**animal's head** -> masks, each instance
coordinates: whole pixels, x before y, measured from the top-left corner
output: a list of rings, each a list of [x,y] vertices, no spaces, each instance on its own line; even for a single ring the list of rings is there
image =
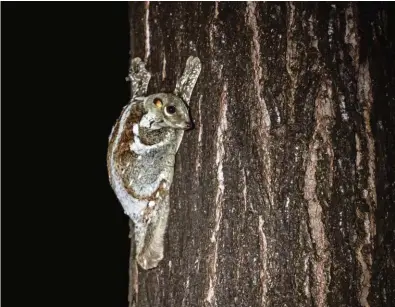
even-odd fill
[[[147,113],[144,115],[140,124],[151,129],[158,129],[168,127],[176,129],[182,129],[187,130],[193,127],[192,121],[190,117],[188,108],[184,101],[179,97],[173,94],[167,93],[159,93],[144,97],[144,108]]]

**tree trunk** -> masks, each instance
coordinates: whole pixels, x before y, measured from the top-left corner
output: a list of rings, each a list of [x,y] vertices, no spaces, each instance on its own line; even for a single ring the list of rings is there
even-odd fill
[[[202,63],[202,70],[191,99],[191,111],[196,127],[185,134],[176,159],[174,180],[171,191],[171,208],[165,246],[165,257],[157,268],[147,271],[139,269],[138,306],[395,306],[394,226],[395,174],[395,131],[394,20],[395,10],[387,4],[364,3],[216,2],[134,2],[130,4],[131,56],[143,58],[153,75],[147,92],[172,91],[189,55],[198,56]]]

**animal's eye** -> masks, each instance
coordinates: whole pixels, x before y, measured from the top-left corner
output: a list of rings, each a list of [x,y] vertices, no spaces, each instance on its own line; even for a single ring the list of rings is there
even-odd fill
[[[153,102],[157,107],[162,107],[162,100],[158,98],[155,98]]]
[[[176,108],[173,106],[168,106],[167,105],[166,110],[169,114],[174,114],[176,112]]]

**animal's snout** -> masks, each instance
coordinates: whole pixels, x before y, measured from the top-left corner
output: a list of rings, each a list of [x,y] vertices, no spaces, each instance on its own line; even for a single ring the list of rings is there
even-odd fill
[[[192,128],[193,128],[193,123],[191,122],[185,122],[185,129],[188,130]]]

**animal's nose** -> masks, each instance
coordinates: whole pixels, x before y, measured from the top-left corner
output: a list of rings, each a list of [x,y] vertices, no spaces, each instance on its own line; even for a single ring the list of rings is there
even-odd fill
[[[193,127],[193,123],[191,122],[185,122],[185,129],[191,129]]]

